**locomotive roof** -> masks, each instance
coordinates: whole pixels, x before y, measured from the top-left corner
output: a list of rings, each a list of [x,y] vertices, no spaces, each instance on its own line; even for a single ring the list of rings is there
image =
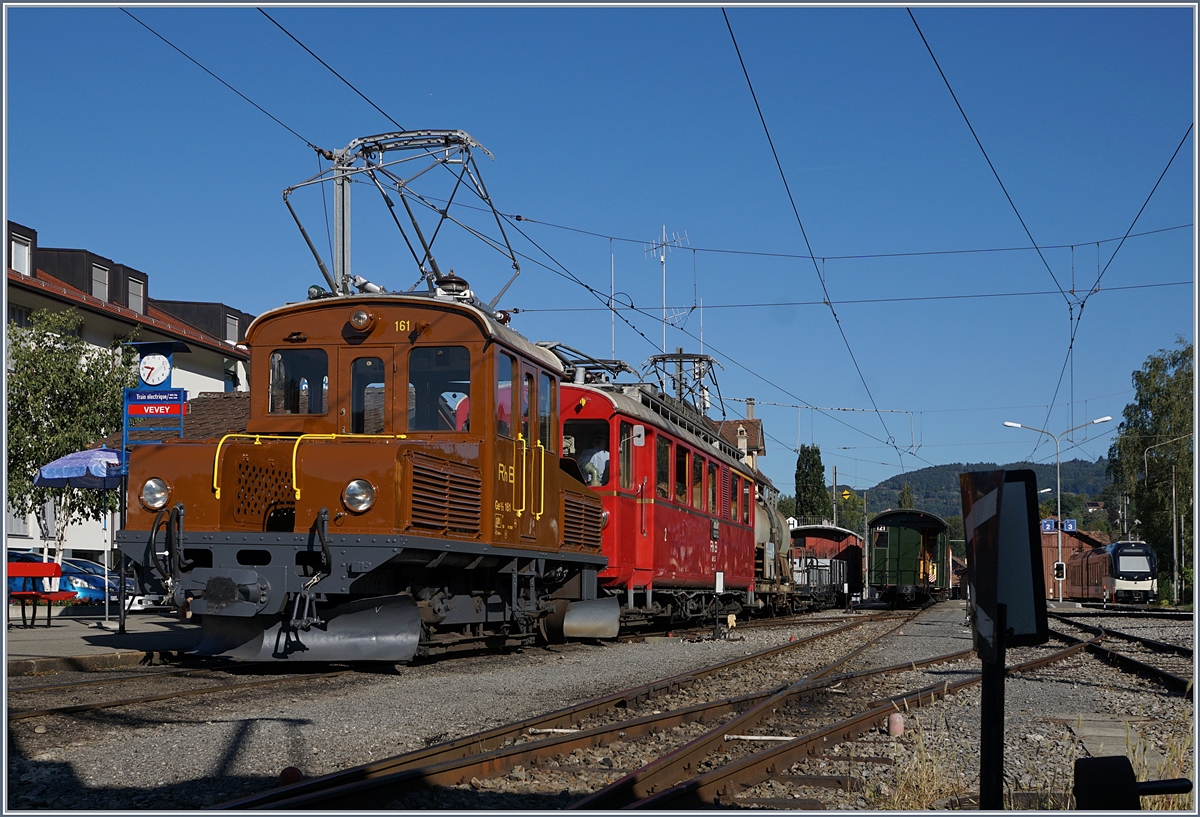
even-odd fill
[[[468,300],[430,293],[383,293],[365,293],[349,296],[336,296],[290,303],[267,310],[254,319],[246,331],[247,342],[252,344],[252,336],[263,323],[285,315],[306,312],[327,312],[336,309],[351,309],[356,306],[397,305],[410,305],[436,308],[463,314],[475,320],[485,337],[497,340],[531,358],[560,377],[563,371],[563,364],[553,353],[531,342],[518,332],[502,324],[489,312]]]
[[[616,410],[683,439],[694,447],[722,460],[728,465],[744,473],[750,473],[769,484],[769,480],[748,464],[727,450],[728,444],[721,440],[711,428],[706,428],[694,418],[684,418],[681,411],[671,412],[661,400],[662,395],[657,395],[660,404],[655,406],[673,416],[666,416],[644,404],[643,400],[654,401],[655,396],[646,391],[645,384],[589,384],[563,383],[564,388],[568,386],[589,391],[608,400]],[[707,418],[699,417],[700,421],[707,422]]]

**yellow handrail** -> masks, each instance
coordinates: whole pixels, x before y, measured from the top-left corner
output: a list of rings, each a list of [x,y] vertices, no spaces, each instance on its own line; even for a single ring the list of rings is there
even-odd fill
[[[407,435],[357,434],[302,434],[298,436],[239,433],[231,433],[223,436],[218,443],[214,457],[212,486],[216,499],[220,499],[219,474],[219,465],[222,446],[230,438],[254,439],[255,445],[259,445],[263,439],[294,441],[291,462],[291,487],[297,500],[302,496],[298,483],[297,461],[299,444],[304,440],[364,439],[407,439]]]
[[[522,516],[526,508],[526,492],[527,472],[526,463],[527,447],[523,433],[518,432],[517,442],[520,444],[521,450],[520,459],[522,467],[521,472],[521,507],[516,509],[516,514],[519,519]],[[516,447],[516,443],[514,443],[514,450]]]
[[[289,435],[270,435],[239,433],[231,433],[223,436],[217,444],[214,459],[212,486],[216,499],[220,499],[219,474],[219,467],[221,450],[227,439],[234,438],[255,439],[255,445],[261,444],[261,439],[286,440],[294,439]]]
[[[539,439],[536,444],[536,448],[541,450],[541,466],[539,498],[539,502],[540,510],[534,514],[535,520],[540,518],[544,514],[545,498],[545,454],[546,450]]]

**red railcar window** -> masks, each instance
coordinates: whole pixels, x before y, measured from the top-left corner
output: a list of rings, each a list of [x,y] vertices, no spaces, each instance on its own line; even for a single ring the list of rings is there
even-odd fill
[[[704,504],[704,489],[703,480],[706,462],[705,459],[699,456],[695,456],[693,460],[692,481],[692,505],[697,509],[703,510]]]
[[[713,515],[718,515],[717,499],[718,495],[718,480],[719,468],[716,462],[710,461],[708,469],[708,512]]]
[[[743,524],[750,524],[750,511],[752,500],[752,484],[750,480],[744,480],[742,491],[742,513],[741,520]]]
[[[729,505],[730,519],[737,521],[738,517],[738,499],[741,489],[741,477],[735,473],[732,477],[730,494],[729,495]]]
[[[660,434],[656,438],[656,496],[665,499],[670,497],[670,482],[671,442]]]
[[[688,467],[689,451],[682,446],[677,446],[675,461],[675,501],[686,505],[688,501],[688,487],[689,471]]]
[[[591,486],[602,486],[607,484],[609,479],[610,461],[609,426],[606,420],[567,420],[564,424],[564,445],[570,448],[567,451],[577,462],[585,478],[585,483]]]

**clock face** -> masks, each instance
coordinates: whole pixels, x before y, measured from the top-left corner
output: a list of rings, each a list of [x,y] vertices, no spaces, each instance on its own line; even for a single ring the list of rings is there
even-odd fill
[[[159,354],[151,354],[143,357],[139,364],[139,374],[143,382],[154,387],[164,382],[171,373],[171,364],[166,356]]]

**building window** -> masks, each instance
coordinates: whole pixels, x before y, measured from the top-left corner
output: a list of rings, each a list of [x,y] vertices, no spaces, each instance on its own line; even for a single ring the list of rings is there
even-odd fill
[[[32,242],[29,238],[11,233],[10,248],[10,268],[23,275],[30,275],[30,259]]]
[[[226,315],[225,341],[226,340],[232,343],[237,343],[239,339],[239,322],[237,317],[233,315]]]
[[[224,362],[223,372],[224,378],[224,392],[233,392],[237,391],[240,384],[240,380],[237,369],[237,361],[226,359]]]
[[[128,278],[128,297],[127,304],[128,308],[140,314],[144,312],[144,284],[141,280],[133,278]]]
[[[108,296],[109,270],[103,266],[97,265],[92,265],[92,287],[91,291],[92,295],[102,301],[107,302]]]
[[[10,303],[8,306],[8,315],[7,319],[9,324],[13,324],[17,326],[24,327],[28,325],[31,312],[29,308]]]
[[[5,530],[7,535],[13,537],[30,537],[31,534],[27,516],[16,513],[11,507],[6,505],[5,522]]]

